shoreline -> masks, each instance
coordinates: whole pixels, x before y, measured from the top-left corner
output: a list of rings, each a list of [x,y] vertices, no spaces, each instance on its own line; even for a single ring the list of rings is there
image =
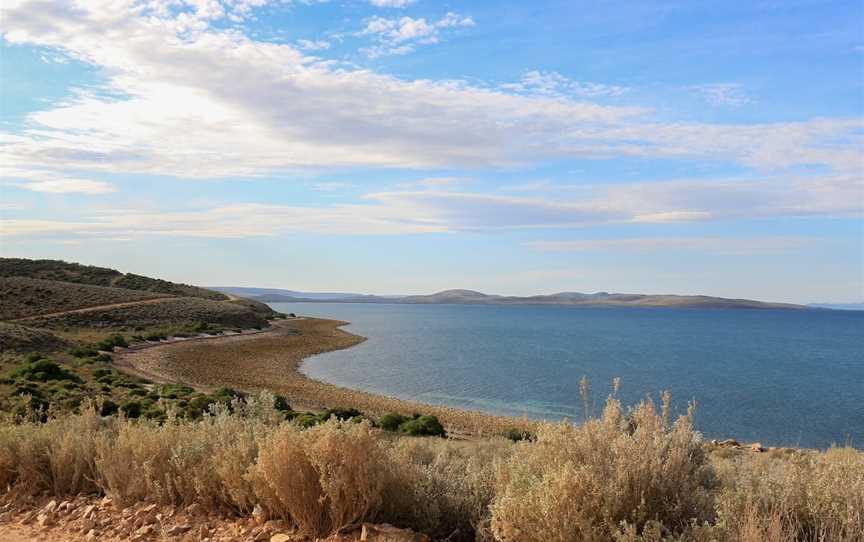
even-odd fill
[[[378,416],[391,412],[409,415],[415,412],[435,415],[454,436],[484,436],[499,435],[512,428],[529,429],[537,423],[530,420],[401,399],[395,397],[347,388],[312,379],[301,373],[298,368],[307,359],[318,354],[348,348],[364,342],[366,338],[340,329],[349,322],[315,318],[299,318],[274,322],[267,330],[224,336],[197,337],[129,348],[116,354],[114,363],[119,370],[158,383],[180,383],[206,392],[221,387],[229,387],[247,392],[264,390],[285,396],[293,409],[319,411],[329,408],[355,408],[366,414]]]

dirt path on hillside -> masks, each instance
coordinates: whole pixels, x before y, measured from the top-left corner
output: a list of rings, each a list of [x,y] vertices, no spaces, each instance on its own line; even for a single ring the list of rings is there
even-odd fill
[[[530,428],[534,424],[526,420],[415,402],[345,388],[310,379],[297,370],[304,359],[317,354],[350,347],[362,342],[366,339],[340,329],[346,322],[313,318],[299,318],[276,322],[271,329],[258,333],[196,339],[156,345],[148,348],[127,351],[115,356],[115,362],[121,370],[156,381],[178,383],[202,390],[228,387],[245,391],[265,390],[285,396],[294,409],[319,411],[329,408],[356,408],[370,415],[379,416],[388,412],[397,412],[410,415],[415,412],[435,414],[450,431],[465,435],[481,435],[500,434],[512,427]]]
[[[46,318],[49,318],[71,314],[76,314],[130,307],[134,306],[152,304],[164,302],[168,300],[177,299],[177,297],[164,294],[160,294],[156,297],[141,300],[101,305],[55,312],[39,314],[11,320],[7,321],[16,323]]]

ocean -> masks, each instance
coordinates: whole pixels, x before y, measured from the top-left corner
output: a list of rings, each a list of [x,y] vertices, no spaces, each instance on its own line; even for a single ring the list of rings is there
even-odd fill
[[[581,421],[584,417],[578,382],[584,375],[590,382],[592,408],[598,415],[616,377],[621,377],[620,399],[631,405],[648,396],[657,401],[662,390],[672,392],[674,412],[684,413],[690,400],[697,402],[696,427],[708,438],[733,438],[775,446],[827,447],[836,443],[864,447],[864,311],[826,311],[615,308],[580,308],[559,306],[406,305],[389,304],[273,303],[275,310],[352,322],[345,330],[368,337],[368,341],[349,349],[315,356],[302,364],[301,371],[312,378],[342,386],[417,401],[537,419]]]

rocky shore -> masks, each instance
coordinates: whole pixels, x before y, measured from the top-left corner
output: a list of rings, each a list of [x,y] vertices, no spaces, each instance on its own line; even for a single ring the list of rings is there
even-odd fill
[[[310,379],[297,370],[304,359],[320,353],[351,347],[365,341],[364,337],[349,333],[341,328],[346,322],[313,318],[297,318],[275,322],[271,330],[263,332],[170,342],[141,349],[133,348],[115,355],[115,362],[120,369],[157,382],[176,382],[207,391],[225,386],[244,391],[266,390],[285,396],[294,409],[319,411],[329,408],[355,408],[371,415],[379,416],[389,412],[408,414],[419,412],[437,416],[452,434],[465,437],[499,435],[511,428],[532,428],[533,421],[415,402],[349,389]]]

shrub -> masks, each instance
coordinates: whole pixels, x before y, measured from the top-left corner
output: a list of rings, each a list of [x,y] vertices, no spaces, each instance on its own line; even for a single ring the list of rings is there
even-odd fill
[[[358,410],[352,408],[348,409],[340,408],[335,408],[333,409],[329,409],[320,415],[322,421],[328,420],[332,417],[342,421],[346,421],[355,418],[362,417],[362,413]]]
[[[285,397],[280,395],[275,395],[274,398],[273,408],[278,411],[283,412],[289,412],[293,410]]]
[[[204,415],[209,409],[211,405],[217,402],[213,397],[202,394],[201,395],[197,395],[190,400],[187,407],[187,413],[191,419],[196,419]]]
[[[112,351],[116,347],[128,347],[128,343],[124,336],[119,334],[113,334],[107,338],[97,344],[95,348],[98,350],[107,351]]]
[[[120,408],[123,414],[128,418],[134,419],[140,417],[142,409],[141,403],[133,400],[134,401],[129,401],[123,404]]]
[[[99,412],[100,416],[110,416],[117,413],[119,409],[118,405],[113,401],[109,399],[106,399],[102,401]]]
[[[383,429],[389,431],[397,431],[401,425],[410,419],[397,413],[387,413],[378,419],[377,424]]]
[[[31,362],[26,362],[10,373],[10,378],[19,378],[36,382],[44,382],[56,380],[66,380],[80,382],[81,378],[69,371],[55,362],[47,359],[38,359]]]
[[[535,442],[525,441],[515,444],[514,453],[498,466],[496,476],[496,497],[492,507],[492,530],[500,541],[532,541],[565,542],[611,540],[629,527],[640,533],[652,522],[660,523],[664,533],[676,535],[684,532],[692,521],[699,523],[712,520],[714,515],[711,491],[715,484],[715,479],[699,436],[693,429],[691,415],[682,417],[670,427],[666,420],[667,401],[661,416],[650,401],[643,402],[627,417],[617,399],[609,397],[601,419],[591,419],[579,428],[567,422],[540,426]]]
[[[68,350],[68,353],[74,357],[79,358],[84,358],[97,356],[98,352],[94,349],[89,347],[82,347],[74,347]]]
[[[257,462],[251,473],[255,492],[260,502],[271,514],[286,520],[293,520],[305,533],[324,537],[343,527],[356,524],[372,518],[381,505],[385,480],[384,459],[368,421],[355,424],[332,420],[304,431],[292,425],[283,426],[261,443]]]
[[[503,436],[513,442],[519,442],[525,440],[534,440],[535,436],[530,432],[526,430],[522,429],[515,428],[511,428],[506,430]]]
[[[732,540],[744,540],[859,541],[864,527],[864,454],[851,448],[832,448],[824,453],[798,452],[789,457],[751,454],[732,459],[721,459],[717,462],[723,489],[717,498],[718,522],[726,527],[726,534]]]
[[[422,415],[402,423],[398,428],[399,432],[411,436],[433,436],[446,437],[446,432],[436,416],[428,415]]]

